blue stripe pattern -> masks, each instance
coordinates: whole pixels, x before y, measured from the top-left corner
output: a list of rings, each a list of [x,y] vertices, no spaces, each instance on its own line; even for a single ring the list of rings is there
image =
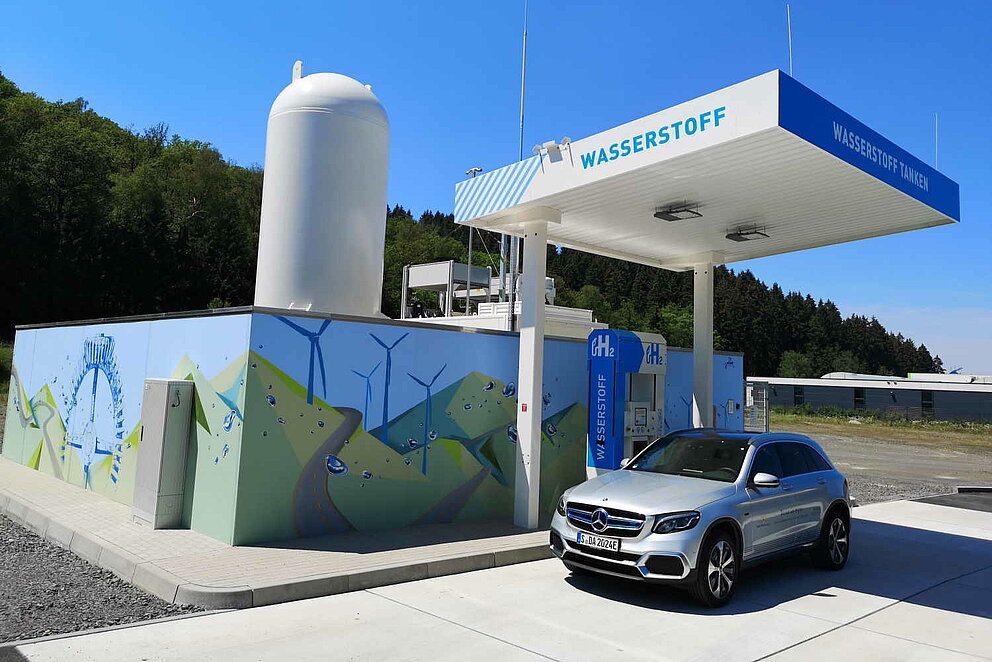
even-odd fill
[[[455,201],[454,218],[457,223],[496,212],[515,205],[519,202],[540,167],[540,157],[535,156],[459,183],[455,185]]]

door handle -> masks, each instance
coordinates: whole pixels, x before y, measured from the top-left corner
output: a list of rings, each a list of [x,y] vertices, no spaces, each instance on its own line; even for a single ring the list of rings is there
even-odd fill
[[[791,484],[780,484],[782,490],[787,491],[791,490],[792,488]]]
[[[827,483],[827,481],[826,479],[821,477],[817,479],[817,483],[822,485]]]

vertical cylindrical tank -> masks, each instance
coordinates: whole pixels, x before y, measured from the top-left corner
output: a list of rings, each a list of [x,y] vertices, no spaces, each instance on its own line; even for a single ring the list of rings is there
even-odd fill
[[[295,63],[292,82],[275,98],[268,119],[255,298],[255,305],[367,316],[380,316],[387,185],[389,126],[385,110],[370,88],[347,76],[325,72],[303,76],[301,63]]]

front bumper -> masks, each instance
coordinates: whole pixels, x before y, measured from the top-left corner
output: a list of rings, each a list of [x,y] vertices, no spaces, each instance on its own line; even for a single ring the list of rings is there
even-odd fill
[[[551,550],[562,562],[595,572],[637,580],[665,583],[677,583],[686,580],[693,571],[704,527],[697,526],[687,531],[665,534],[655,534],[650,531],[650,518],[644,529],[635,537],[620,539],[620,552],[593,549],[577,543],[577,535],[582,531],[571,526],[565,518],[556,513],[551,524]]]

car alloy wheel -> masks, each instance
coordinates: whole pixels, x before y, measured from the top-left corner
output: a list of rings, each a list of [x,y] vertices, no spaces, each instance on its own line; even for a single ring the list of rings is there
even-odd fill
[[[828,550],[830,557],[834,564],[840,564],[845,561],[848,550],[848,546],[847,529],[842,519],[838,517],[833,520],[830,526],[827,543]]]
[[[851,523],[846,513],[839,508],[835,508],[827,515],[822,526],[819,540],[811,551],[811,559],[816,567],[826,570],[836,571],[841,569],[846,565],[850,552],[851,538]]]
[[[728,596],[732,589],[736,578],[736,566],[734,552],[730,544],[725,540],[718,540],[716,544],[711,548],[708,559],[707,582],[711,594],[718,600],[722,600]]]

